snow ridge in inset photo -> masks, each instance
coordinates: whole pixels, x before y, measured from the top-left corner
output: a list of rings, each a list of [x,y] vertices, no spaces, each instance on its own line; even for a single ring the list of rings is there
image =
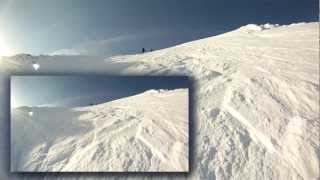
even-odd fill
[[[11,172],[18,172],[189,172],[189,135],[188,108],[189,104],[188,81],[187,77],[113,77],[101,76],[97,77],[75,76],[12,76],[11,81],[11,99],[12,103],[11,114]],[[56,99],[67,94],[77,94],[76,90],[85,96],[93,95],[93,100],[88,97],[81,99],[81,103],[86,105],[80,105],[78,99],[71,107],[70,100],[64,105],[62,100],[59,106],[38,105],[43,100],[49,102],[52,97]],[[94,102],[97,91],[104,92],[105,102]],[[51,89],[45,89],[49,86],[56,86]],[[115,95],[117,91],[122,91],[122,93]],[[141,84],[136,88],[137,83]],[[154,85],[154,89],[149,88]]]

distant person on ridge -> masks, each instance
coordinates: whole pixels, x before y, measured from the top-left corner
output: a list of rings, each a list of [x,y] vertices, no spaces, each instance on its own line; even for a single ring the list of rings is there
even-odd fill
[[[146,52],[145,51],[145,48],[142,48],[142,53]]]

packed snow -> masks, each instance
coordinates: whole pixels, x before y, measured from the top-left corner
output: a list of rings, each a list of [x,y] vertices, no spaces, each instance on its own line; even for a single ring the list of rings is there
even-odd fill
[[[15,69],[17,61],[2,60],[1,71],[4,71],[1,84],[6,84],[7,73],[18,72],[37,74],[43,71],[59,73],[70,72],[88,72],[105,74],[111,72],[102,68],[101,63],[108,64],[108,67],[117,67],[124,64],[123,69],[115,74],[136,75],[187,75],[192,77],[194,84],[192,103],[193,113],[191,135],[192,142],[190,151],[191,161],[189,175],[168,174],[162,175],[141,174],[133,176],[127,174],[121,175],[88,175],[58,176],[42,175],[43,178],[79,179],[83,178],[102,179],[106,178],[135,179],[149,178],[160,179],[172,178],[209,179],[320,179],[319,169],[320,159],[319,127],[320,123],[319,116],[319,22],[262,28],[258,25],[245,26],[224,34],[179,45],[174,47],[142,54],[112,57],[102,61],[83,61],[79,64],[64,60],[59,61],[39,60],[41,67],[37,72],[23,64]],[[4,179],[18,177],[7,173],[8,162],[1,162],[1,175]],[[1,106],[6,104],[6,89],[1,88]],[[6,137],[2,137],[1,146],[8,148]],[[6,116],[0,115],[3,122],[7,120]],[[7,157],[6,150],[0,156]]]
[[[12,109],[11,120],[11,171],[32,172],[64,172],[68,171],[83,172],[137,171],[150,172],[181,172],[188,171],[188,89],[178,89],[176,90],[151,90],[134,96],[123,98],[102,104],[93,106],[77,108],[47,107],[21,107]]]
[[[41,66],[37,63],[35,63],[32,65],[34,69],[35,70],[37,71],[40,67]]]

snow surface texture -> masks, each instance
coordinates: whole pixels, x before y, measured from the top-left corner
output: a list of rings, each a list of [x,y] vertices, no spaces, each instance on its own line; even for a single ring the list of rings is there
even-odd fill
[[[245,26],[234,31],[217,36],[183,44],[170,48],[137,55],[122,56],[114,57],[104,62],[112,64],[133,63],[120,74],[162,75],[179,74],[192,76],[195,82],[193,96],[193,114],[191,134],[193,142],[190,150],[192,163],[190,167],[191,172],[188,176],[174,175],[103,175],[82,175],[56,176],[44,175],[35,177],[50,179],[58,178],[65,179],[150,179],[169,179],[173,178],[206,179],[320,179],[319,164],[320,157],[319,134],[319,23],[302,23],[266,29],[253,30]],[[27,70],[22,66],[14,71],[30,72],[39,73],[45,67],[50,72],[75,72],[77,67],[82,73],[84,64],[73,64],[69,66],[69,61],[62,61],[54,62],[52,69],[41,61],[39,71]],[[0,179],[20,178],[7,173],[7,162],[2,162],[1,167],[2,173]],[[91,62],[87,62],[89,68],[85,72],[102,73],[108,73],[108,70],[102,70],[99,66],[95,69]],[[1,106],[5,107],[5,89],[1,89]],[[1,146],[8,148],[6,137],[1,136]],[[6,121],[5,116],[0,113],[2,125]],[[5,66],[0,66],[5,70],[11,67],[9,63]],[[0,157],[6,157],[8,152],[4,151]],[[35,176],[26,176],[26,180]],[[1,84],[6,84],[5,78]]]
[[[124,98],[98,105],[71,109],[54,107],[23,107],[12,109],[11,120],[11,171],[32,172],[36,171],[45,172],[66,172],[87,172],[124,171],[179,172],[188,171],[188,89],[178,89],[176,90],[150,90],[138,95]]]

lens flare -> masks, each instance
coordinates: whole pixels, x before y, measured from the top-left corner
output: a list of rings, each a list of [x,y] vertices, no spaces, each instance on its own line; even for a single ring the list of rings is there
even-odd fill
[[[4,42],[1,38],[0,36],[0,56],[9,56],[13,53],[12,52],[10,49]]]

